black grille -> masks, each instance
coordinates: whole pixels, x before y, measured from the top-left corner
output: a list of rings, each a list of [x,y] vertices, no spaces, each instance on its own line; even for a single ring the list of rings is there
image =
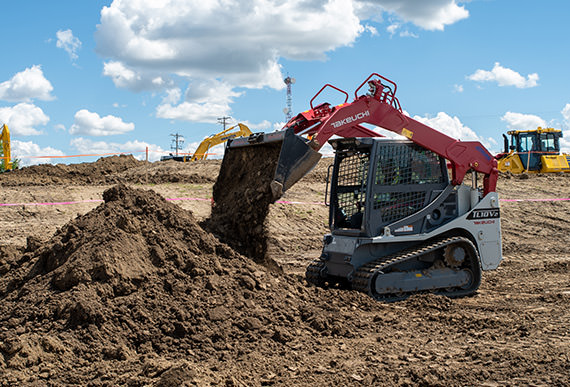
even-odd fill
[[[366,184],[368,175],[369,165],[369,153],[350,153],[341,159],[338,170],[336,193],[336,202],[337,214],[335,223],[336,227],[347,228],[360,228],[365,207]]]
[[[415,146],[414,145],[400,145],[380,146],[378,150],[377,166],[375,180],[375,184],[386,185],[415,184],[419,184],[442,183],[444,178],[441,169],[438,156],[434,153],[428,150]]]
[[[373,208],[380,211],[383,222],[389,223],[401,219],[418,211],[423,208],[426,196],[425,190],[420,192],[392,192],[376,193],[374,196],[374,203]]]
[[[376,171],[374,178],[373,209],[378,211],[381,218],[382,224],[387,224],[404,218],[420,210],[425,206],[428,192],[433,189],[432,185],[443,184],[446,178],[443,173],[441,161],[437,154],[411,143],[402,143],[396,144],[392,143],[378,146],[377,151]]]
[[[365,183],[368,175],[369,159],[369,153],[357,153],[343,158],[339,166],[338,179],[337,185],[342,186],[360,186]]]

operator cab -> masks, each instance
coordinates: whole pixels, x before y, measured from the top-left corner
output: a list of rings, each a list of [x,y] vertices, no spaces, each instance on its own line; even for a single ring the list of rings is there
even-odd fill
[[[397,229],[400,234],[415,234],[426,231],[456,217],[457,201],[454,192],[450,192],[448,197],[428,212],[423,211],[449,186],[449,180],[446,159],[408,140],[381,139],[375,138],[350,138],[329,141],[336,151],[331,183],[329,226],[334,235],[355,235],[373,237],[383,233],[384,227],[404,219],[409,219],[408,223]],[[413,217],[420,211],[425,212],[422,216]]]

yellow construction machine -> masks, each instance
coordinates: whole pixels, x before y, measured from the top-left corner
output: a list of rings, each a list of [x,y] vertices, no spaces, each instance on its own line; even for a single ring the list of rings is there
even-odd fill
[[[1,157],[2,161],[3,170],[12,170],[11,153],[10,138],[10,134],[7,124],[3,124],[0,136],[0,141],[2,145],[3,156]]]
[[[559,141],[562,136],[562,131],[557,129],[539,127],[535,130],[513,130],[506,133],[510,136],[510,141],[504,133],[504,152],[494,156],[498,161],[498,170],[502,172],[510,172],[514,174],[527,173],[549,173],[570,172],[570,154],[560,154],[560,143]]]
[[[245,124],[238,123],[238,124],[206,138],[200,143],[197,149],[191,157],[184,155],[180,156],[170,155],[161,157],[161,161],[172,160],[185,162],[188,161],[206,160],[208,155],[208,150],[217,145],[238,137],[247,137],[253,134],[251,131]]]
[[[195,152],[191,158],[192,161],[202,160],[206,159],[208,154],[208,150],[214,146],[225,142],[231,139],[239,137],[247,137],[252,134],[251,130],[244,124],[238,123],[238,124],[212,136],[208,137],[202,141]],[[237,130],[233,130],[237,128]]]

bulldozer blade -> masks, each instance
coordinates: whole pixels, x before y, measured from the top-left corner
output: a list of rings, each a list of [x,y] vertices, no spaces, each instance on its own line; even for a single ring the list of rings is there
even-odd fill
[[[252,150],[257,146],[271,143],[282,142],[278,159],[275,165],[275,171],[273,180],[270,184],[273,196],[273,201],[279,199],[284,193],[309,172],[311,171],[321,158],[321,154],[309,146],[309,141],[300,136],[296,135],[292,129],[288,129],[284,131],[266,134],[262,133],[257,133],[250,136],[231,140],[226,147],[232,148],[252,146]]]

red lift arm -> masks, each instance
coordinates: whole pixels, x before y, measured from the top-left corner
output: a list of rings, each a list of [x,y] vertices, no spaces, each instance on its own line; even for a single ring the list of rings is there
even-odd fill
[[[394,96],[397,88],[395,83],[379,74],[373,73],[356,89],[354,102],[347,103],[348,93],[329,84],[325,85],[313,98],[310,103],[311,109],[299,114],[288,122],[283,129],[292,128],[296,134],[307,134],[311,140],[311,146],[317,150],[321,148],[331,136],[336,135],[344,137],[381,137],[381,135],[360,125],[366,123],[374,125],[406,137],[415,143],[449,160],[452,170],[452,184],[457,185],[461,184],[466,173],[471,170],[484,174],[484,194],[495,191],[498,177],[497,161],[479,141],[460,141],[446,135],[403,114],[398,99]],[[313,107],[313,101],[328,86],[346,95],[345,103],[331,108],[330,104],[326,103]],[[357,96],[358,92],[368,81],[369,91],[367,95]]]

